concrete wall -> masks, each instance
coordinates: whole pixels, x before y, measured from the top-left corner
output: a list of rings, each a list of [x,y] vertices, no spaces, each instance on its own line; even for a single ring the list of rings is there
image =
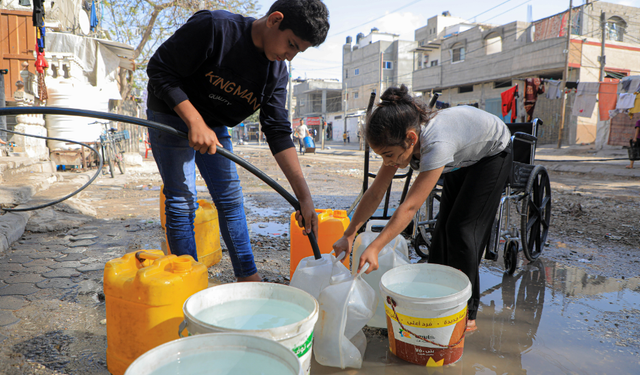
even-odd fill
[[[375,90],[379,94],[381,87],[383,91],[389,86],[404,83],[411,89],[412,84],[413,62],[413,49],[417,46],[417,42],[396,40],[392,42],[380,41],[367,45],[362,48],[353,48],[348,44],[343,45],[343,80],[347,94],[347,109],[363,109],[367,106],[371,92]],[[392,69],[382,69],[382,61],[390,61],[394,64]],[[359,69],[359,74],[355,76],[355,69]]]

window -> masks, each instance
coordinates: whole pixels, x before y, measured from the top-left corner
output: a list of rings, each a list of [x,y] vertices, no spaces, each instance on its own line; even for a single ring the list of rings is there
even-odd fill
[[[465,59],[465,47],[459,46],[455,46],[452,50],[452,62],[457,62],[466,60]]]
[[[345,78],[346,78],[350,77],[348,75],[348,69],[345,69]]]
[[[388,70],[393,69],[393,62],[391,61],[383,61],[383,69],[384,69]]]
[[[358,99],[359,97],[359,93],[358,91],[354,91],[354,99]]]
[[[425,68],[429,66],[428,64],[429,62],[429,56],[427,53],[423,53],[423,54],[419,56],[418,67],[421,68]]]
[[[494,89],[505,88],[511,88],[512,86],[512,81],[510,80],[506,81],[494,81],[493,87]]]
[[[458,93],[462,93],[473,92],[473,85],[469,85],[467,86],[462,86],[458,87]]]
[[[356,75],[354,76],[358,76],[359,74],[359,68],[355,68],[354,74]]]
[[[432,66],[438,66],[438,60],[432,60],[430,66],[434,67]]]
[[[489,35],[485,40],[486,55],[490,55],[496,53],[502,52],[502,43],[501,36],[496,34],[493,34]]]
[[[619,17],[615,16],[610,18],[606,23],[605,29],[605,33],[606,39],[614,41],[623,41],[626,27],[626,22]]]

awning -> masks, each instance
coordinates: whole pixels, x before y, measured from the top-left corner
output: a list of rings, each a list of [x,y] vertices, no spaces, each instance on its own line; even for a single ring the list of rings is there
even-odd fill
[[[134,58],[135,48],[127,44],[115,41],[103,39],[94,39],[98,42],[103,45],[120,58],[120,62],[119,66],[125,69],[135,71],[135,63]]]

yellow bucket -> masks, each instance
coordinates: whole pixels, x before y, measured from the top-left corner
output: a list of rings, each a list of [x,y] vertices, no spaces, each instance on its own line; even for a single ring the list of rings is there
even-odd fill
[[[199,207],[196,211],[196,216],[194,222],[194,227],[196,247],[199,262],[203,263],[206,267],[210,267],[220,261],[222,256],[218,215],[215,205],[210,201],[202,199],[198,201]],[[161,186],[160,193],[160,215],[162,228],[165,229],[166,220],[165,209],[165,197],[163,193],[164,186]],[[167,242],[167,249],[169,254],[172,253]]]
[[[208,269],[202,264],[194,261],[191,256],[166,255],[160,250],[145,250],[130,253],[106,263],[104,271],[104,288],[107,324],[107,364],[109,372],[114,375],[121,375],[134,360],[149,350],[160,345],[179,338],[177,328],[183,319],[182,307],[185,301],[192,295],[208,287]]]

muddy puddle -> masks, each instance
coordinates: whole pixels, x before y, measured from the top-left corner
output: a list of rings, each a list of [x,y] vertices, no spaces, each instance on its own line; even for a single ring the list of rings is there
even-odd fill
[[[483,264],[481,276],[481,305],[478,315],[478,330],[466,337],[463,357],[458,363],[438,368],[425,368],[405,362],[389,352],[386,338],[370,337],[363,366],[360,370],[323,367],[313,361],[311,374],[385,375],[390,374],[537,374],[545,373],[604,374],[636,373],[640,365],[640,341],[637,328],[640,323],[640,278],[608,278],[591,275],[579,268],[563,266],[551,261],[540,259],[537,262],[519,267],[514,276],[507,276],[493,263]]]

